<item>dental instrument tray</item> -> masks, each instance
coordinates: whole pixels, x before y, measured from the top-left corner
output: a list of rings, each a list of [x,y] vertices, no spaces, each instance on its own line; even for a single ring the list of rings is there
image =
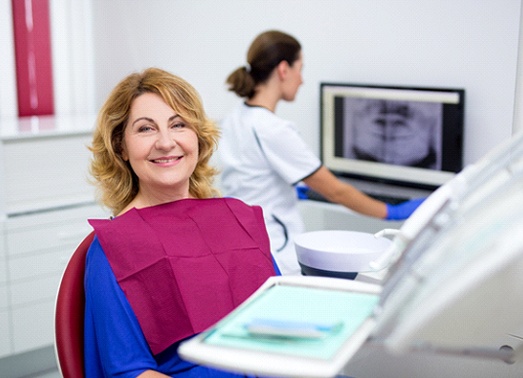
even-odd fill
[[[379,300],[381,286],[355,281],[324,277],[279,276],[269,278],[260,288],[235,310],[209,329],[182,344],[178,350],[182,358],[200,364],[235,372],[268,376],[291,377],[301,376],[314,377],[331,377],[336,375],[367,339],[374,326],[373,312]]]

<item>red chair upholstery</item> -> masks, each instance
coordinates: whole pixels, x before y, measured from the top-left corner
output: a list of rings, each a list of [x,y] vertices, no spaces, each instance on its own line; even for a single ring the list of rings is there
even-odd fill
[[[84,335],[84,311],[85,303],[84,282],[85,258],[89,247],[94,237],[94,232],[91,232],[79,245],[72,255],[64,271],[58,290],[55,309],[55,351],[58,363],[58,367],[64,378],[84,378],[84,347],[83,343]]]

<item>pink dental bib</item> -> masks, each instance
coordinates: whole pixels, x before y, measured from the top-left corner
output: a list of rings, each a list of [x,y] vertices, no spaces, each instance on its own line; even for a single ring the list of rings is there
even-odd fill
[[[249,206],[238,200],[230,198],[186,199],[142,209],[133,209],[112,220],[90,220],[118,282],[135,313],[153,354],[158,354],[177,341],[203,331],[221,319],[245,300],[270,276],[275,274],[268,239],[261,208]]]

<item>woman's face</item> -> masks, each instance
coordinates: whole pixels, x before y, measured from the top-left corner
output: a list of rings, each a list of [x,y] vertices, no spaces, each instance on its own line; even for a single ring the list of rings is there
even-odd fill
[[[129,162],[133,170],[139,179],[139,193],[147,195],[158,196],[167,194],[182,198],[189,197],[189,179],[197,165],[198,157],[198,139],[194,130],[158,95],[151,93],[145,93],[136,98],[132,103],[129,119],[124,132],[123,149],[122,157]]]
[[[293,62],[292,66],[289,66],[285,85],[282,98],[286,101],[292,101],[295,99],[297,92],[299,88],[303,82],[302,72],[303,66],[303,61],[301,51],[299,57],[299,58]]]

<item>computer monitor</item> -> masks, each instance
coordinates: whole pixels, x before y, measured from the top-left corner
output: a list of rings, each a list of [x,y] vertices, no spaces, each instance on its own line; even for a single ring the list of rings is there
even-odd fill
[[[463,168],[463,138],[465,89],[412,87],[342,83],[320,83],[321,145],[321,157],[323,164],[337,175],[368,180],[429,189],[434,189],[446,182]]]

